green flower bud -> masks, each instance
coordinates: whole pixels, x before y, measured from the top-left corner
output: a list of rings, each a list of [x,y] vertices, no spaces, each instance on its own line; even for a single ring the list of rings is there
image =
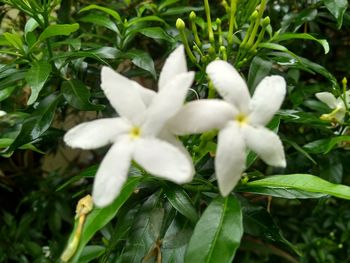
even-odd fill
[[[180,18],[178,18],[176,22],[176,28],[179,30],[184,30],[185,28],[185,22]]]

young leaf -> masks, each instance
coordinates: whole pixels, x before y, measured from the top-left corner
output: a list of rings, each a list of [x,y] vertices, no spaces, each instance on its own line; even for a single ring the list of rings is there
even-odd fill
[[[96,5],[93,4],[86,7],[85,7],[79,11],[79,13],[95,9],[95,10],[99,10],[105,12],[105,13],[110,15],[118,22],[122,22],[122,21],[119,14],[116,11],[109,8],[103,7]]]
[[[15,48],[23,51],[23,42],[21,36],[19,35],[18,34],[5,32],[3,34],[7,41]]]
[[[263,179],[258,180],[247,183],[248,186],[262,187],[273,188],[282,188],[289,189],[306,191],[314,193],[321,193],[331,195],[335,197],[346,199],[350,200],[350,187],[345,185],[331,183],[316,176],[308,174],[290,174],[288,175],[276,175],[267,177]]]
[[[51,72],[52,68],[51,64],[49,62],[45,61],[38,61],[33,64],[26,74],[25,78],[27,82],[31,89],[31,94],[27,103],[29,105],[33,104],[37,99],[40,92],[47,80]]]
[[[199,220],[195,228],[187,249],[185,257],[185,262],[188,263],[196,262],[209,263],[223,263],[232,262],[241,239],[243,232],[242,213],[239,201],[235,197],[231,195],[225,198],[219,197],[213,200],[204,212],[202,216]]]
[[[89,110],[94,111],[94,110],[98,111],[103,109],[104,107],[103,105],[99,105],[93,104],[89,101],[90,97],[90,93],[89,89],[85,86],[85,84],[78,80],[72,79],[70,80],[64,81],[62,84],[62,92],[65,98],[69,104],[76,108],[80,110]]]

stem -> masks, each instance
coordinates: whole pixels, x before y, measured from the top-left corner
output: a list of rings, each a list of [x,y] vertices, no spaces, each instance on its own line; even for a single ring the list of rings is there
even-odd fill
[[[207,21],[208,33],[209,41],[213,46],[215,41],[212,27],[210,12],[210,8],[208,0],[204,0],[204,4],[205,10]]]
[[[189,46],[186,34],[185,33],[185,22],[180,18],[178,18],[176,22],[176,26],[179,31],[180,35],[180,37],[185,47],[185,49],[190,59],[193,63],[197,65],[197,63],[196,58],[192,52],[192,51]]]
[[[236,12],[237,4],[237,0],[231,0],[230,13],[229,27],[227,39],[228,41],[228,49],[230,49],[233,43],[233,31],[236,26],[235,14]]]

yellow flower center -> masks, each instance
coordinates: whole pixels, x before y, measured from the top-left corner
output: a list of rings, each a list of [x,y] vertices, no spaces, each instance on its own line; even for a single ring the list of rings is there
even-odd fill
[[[140,137],[141,131],[141,129],[140,128],[135,126],[136,127],[134,127],[130,130],[129,134],[132,139],[136,139],[136,138]]]
[[[240,113],[239,114],[235,116],[235,120],[242,126],[248,123],[248,116],[244,114]]]

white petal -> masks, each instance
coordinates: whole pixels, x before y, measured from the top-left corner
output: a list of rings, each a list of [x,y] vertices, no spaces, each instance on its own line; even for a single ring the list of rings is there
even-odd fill
[[[5,116],[7,113],[4,111],[0,110],[0,117]]]
[[[66,144],[73,148],[90,149],[95,149],[106,145],[114,142],[120,134],[126,133],[130,130],[131,126],[126,121],[121,118],[106,118],[104,119],[100,119],[80,124],[74,127],[67,132],[64,137],[64,140]]]
[[[104,158],[96,174],[94,183],[93,188],[93,199],[95,204],[99,207],[103,207],[109,205],[118,195],[122,187],[126,180],[132,156],[133,147],[133,143],[127,140],[121,140],[114,144],[110,149]]]
[[[243,131],[247,147],[253,151],[266,163],[271,166],[284,167],[286,166],[286,163],[283,146],[278,136],[278,135],[262,126],[258,127],[255,127],[248,125],[243,126]]]
[[[179,75],[174,78],[170,83],[168,83],[167,87],[159,91],[157,95],[154,98],[146,113],[146,118],[145,122],[142,127],[142,132],[146,134],[156,135],[162,128],[167,120],[174,116],[178,112],[182,106],[186,97],[187,92],[193,81],[194,76],[194,72],[188,72]]]
[[[172,145],[164,141],[154,138],[148,138],[146,139],[139,139],[136,144],[133,159],[140,165],[148,172],[153,175],[164,178],[179,184],[188,182],[192,180],[193,174],[193,170],[192,165],[183,153],[179,149]]]
[[[195,172],[194,165],[193,167],[193,162],[192,158],[187,150],[184,146],[183,143],[166,128],[160,131],[159,138],[168,142],[177,148],[184,154],[188,161],[191,165],[191,174],[194,174]]]
[[[319,92],[321,93],[316,93],[315,95],[319,100],[328,105],[329,108],[333,109],[337,107],[337,100],[333,94],[329,92]]]
[[[286,92],[286,83],[284,79],[280,76],[270,76],[264,78],[258,85],[252,98],[250,106],[252,111],[249,117],[249,121],[254,124],[264,125],[268,123],[272,119],[274,115],[280,108],[284,99]]]
[[[234,106],[222,100],[216,100],[212,99],[210,100],[203,100],[193,101],[188,103],[184,105],[176,115],[168,121],[167,126],[173,133],[180,135],[195,133],[200,133],[214,129],[221,129],[228,121],[233,119],[233,117],[237,112]]]
[[[246,154],[245,149],[245,143],[240,129],[235,122],[230,122],[226,127],[219,132],[218,137],[218,143],[215,160],[215,164],[216,176],[218,180],[218,184],[220,192],[222,196],[227,196],[233,189],[241,177],[241,175],[245,168]]]
[[[139,83],[135,82],[133,83],[135,84],[134,86],[136,87],[137,91],[141,97],[142,100],[146,107],[148,107],[151,103],[154,97],[157,93],[153,90],[146,88],[140,85]]]
[[[139,124],[142,120],[142,115],[146,108],[144,103],[136,87],[139,84],[125,77],[111,69],[107,67],[103,67],[101,73],[101,87],[109,100],[112,106],[115,108],[119,115],[128,119],[134,124]]]
[[[170,81],[178,75],[182,73],[186,73],[187,71],[186,59],[183,45],[181,45],[175,49],[169,56],[165,62],[160,74],[158,85],[159,90],[163,89],[167,84]]]
[[[249,103],[250,99],[250,95],[247,86],[245,82],[235,68],[225,61],[217,60],[212,62],[207,66],[206,71],[218,92],[226,101],[231,103],[235,105],[238,109],[244,113],[248,113]]]

